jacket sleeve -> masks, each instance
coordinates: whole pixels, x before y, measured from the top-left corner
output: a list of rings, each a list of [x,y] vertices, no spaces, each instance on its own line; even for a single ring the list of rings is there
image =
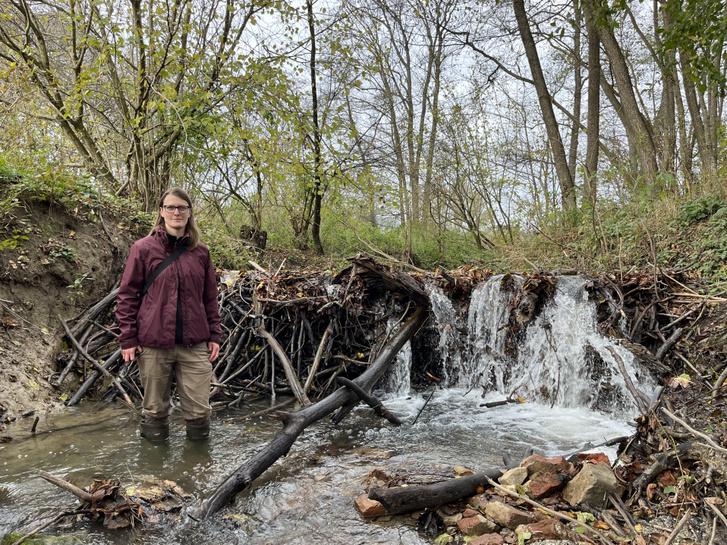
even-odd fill
[[[207,255],[205,277],[205,285],[203,297],[203,301],[207,320],[209,326],[210,334],[209,342],[220,343],[222,335],[221,322],[218,305],[218,287],[214,269],[209,252]]]
[[[134,244],[131,249],[122,278],[117,297],[117,303],[116,316],[120,331],[119,341],[122,349],[132,348],[140,345],[138,338],[138,326],[137,321],[139,308],[141,302],[137,295],[143,287],[146,277],[138,243]]]

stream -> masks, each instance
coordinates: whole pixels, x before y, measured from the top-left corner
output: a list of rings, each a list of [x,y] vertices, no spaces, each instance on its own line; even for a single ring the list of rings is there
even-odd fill
[[[139,529],[107,531],[98,524],[82,523],[71,531],[85,542],[97,544],[157,543],[344,544],[427,544],[434,540],[418,534],[413,520],[398,516],[387,522],[368,522],[359,517],[353,500],[364,491],[363,480],[375,467],[411,474],[414,467],[425,476],[461,464],[475,471],[500,464],[504,452],[518,459],[530,448],[546,455],[561,454],[632,432],[624,422],[599,413],[569,408],[553,408],[536,404],[509,405],[490,409],[480,408],[481,396],[454,389],[436,391],[413,427],[412,423],[427,399],[422,396],[386,399],[385,404],[405,422],[397,428],[360,407],[338,426],[322,420],[305,431],[288,454],[269,470],[226,511],[240,516],[231,521],[218,514],[202,524],[166,527],[145,524]],[[86,403],[59,416],[42,419],[35,437],[26,432],[10,443],[0,445],[0,489],[7,488],[8,495],[0,500],[0,533],[30,529],[65,506],[78,505],[74,497],[37,476],[41,469],[83,487],[98,479],[117,477],[127,486],[136,483],[142,474],[173,480],[196,498],[202,498],[276,434],[281,424],[264,417],[247,420],[232,412],[216,413],[209,445],[204,446],[186,441],[181,417],[174,415],[171,440],[165,445],[153,445],[138,436],[136,418],[120,405],[104,406]],[[31,427],[30,418],[8,431]]]
[[[338,426],[325,419],[306,429],[290,450],[222,512],[201,523],[167,524],[146,523],[134,529],[106,530],[98,523],[81,522],[66,532],[86,543],[101,544],[330,544],[431,544],[435,539],[418,532],[414,519],[403,516],[366,521],[358,514],[353,500],[364,492],[364,479],[375,469],[427,478],[460,465],[476,472],[502,463],[503,453],[520,460],[531,449],[548,457],[582,451],[605,452],[613,461],[615,448],[597,446],[608,439],[632,434],[633,428],[628,424],[637,413],[607,347],[619,354],[637,386],[649,396],[654,387],[625,351],[598,333],[594,310],[577,278],[560,282],[555,298],[528,329],[516,356],[507,355],[500,337],[507,298],[497,289],[495,278],[474,292],[467,316],[460,316],[437,290],[431,292],[433,314],[442,333],[439,350],[452,374],[428,392],[412,392],[409,387],[411,346],[403,348],[377,395],[404,423],[396,428],[361,404]],[[204,497],[278,433],[281,424],[264,416],[247,419],[241,417],[269,406],[267,401],[256,401],[214,413],[210,441],[199,445],[186,440],[180,412],[174,411],[170,441],[163,445],[153,445],[138,436],[138,417],[120,404],[109,405],[86,402],[59,415],[41,417],[36,434],[30,435],[31,418],[9,426],[6,434],[16,438],[0,446],[0,534],[28,531],[66,507],[78,505],[74,496],[37,477],[38,470],[47,471],[84,488],[96,479],[118,477],[124,486],[135,485],[144,474],[175,481],[196,500]],[[514,392],[528,402],[485,408],[484,402],[503,399]]]

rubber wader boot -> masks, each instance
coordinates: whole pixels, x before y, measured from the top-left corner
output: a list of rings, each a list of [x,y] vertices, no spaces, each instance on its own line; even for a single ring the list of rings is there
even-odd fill
[[[167,440],[169,436],[169,424],[149,424],[143,422],[140,424],[141,436],[152,442],[163,442]]]
[[[186,426],[186,432],[187,438],[193,441],[199,441],[208,439],[210,434],[210,423],[209,419],[202,418],[202,419],[187,421]]]

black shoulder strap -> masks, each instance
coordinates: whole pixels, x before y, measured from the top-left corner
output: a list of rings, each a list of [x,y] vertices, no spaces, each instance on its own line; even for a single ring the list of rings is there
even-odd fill
[[[187,249],[186,241],[185,243],[180,243],[176,248],[163,262],[159,264],[149,277],[146,282],[141,292],[136,293],[140,300],[146,293],[155,279],[174,261]]]

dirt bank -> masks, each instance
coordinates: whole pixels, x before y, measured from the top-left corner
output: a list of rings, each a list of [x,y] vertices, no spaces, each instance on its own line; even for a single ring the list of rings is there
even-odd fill
[[[32,414],[41,414],[63,408],[64,393],[77,388],[77,377],[72,375],[58,388],[51,387],[50,380],[55,371],[55,357],[61,348],[62,329],[59,319],[70,320],[89,304],[107,294],[119,279],[131,244],[143,231],[142,226],[127,224],[107,210],[102,217],[94,208],[69,210],[47,201],[35,201],[30,205],[14,210],[12,216],[3,219],[1,242],[12,237],[17,245],[5,244],[0,255],[0,384],[0,433],[8,423]]]

